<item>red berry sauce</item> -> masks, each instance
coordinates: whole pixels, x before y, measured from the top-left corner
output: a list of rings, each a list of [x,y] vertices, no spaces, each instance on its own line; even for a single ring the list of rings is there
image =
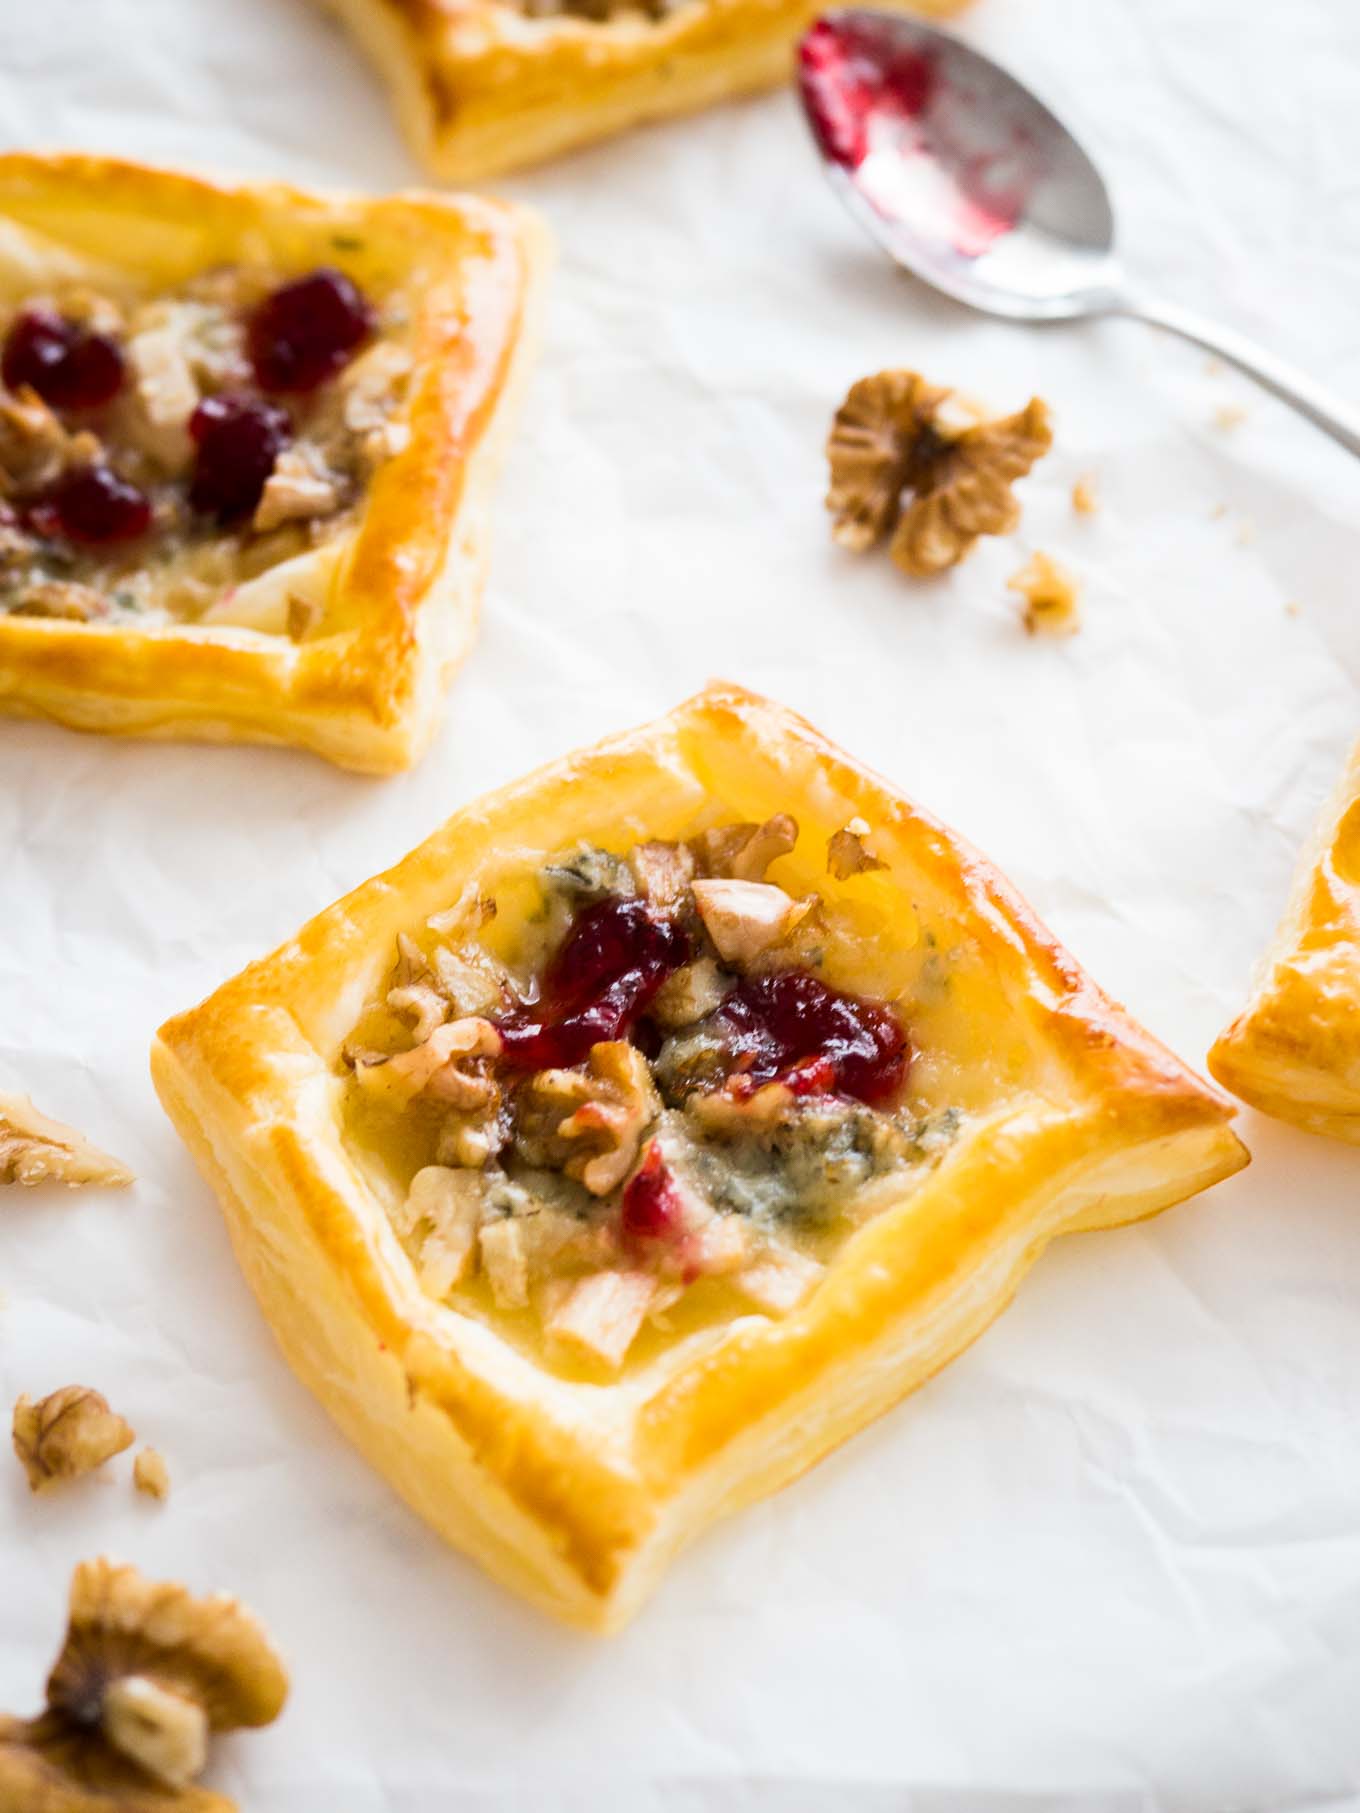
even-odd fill
[[[646,1145],[642,1162],[625,1186],[621,1200],[621,1230],[624,1240],[631,1245],[642,1245],[650,1241],[675,1240],[684,1230],[684,1202],[658,1144],[653,1140]]]
[[[6,334],[0,368],[5,385],[14,391],[27,384],[54,409],[79,412],[99,408],[113,399],[122,387],[125,361],[117,343],[108,336],[90,330],[48,308],[30,308],[20,313]]]
[[[669,975],[690,959],[690,941],[681,927],[635,900],[610,898],[581,912],[546,971],[540,1002],[515,1011],[498,1022],[507,1063],[522,1069],[569,1066],[584,1061],[593,1043],[626,1037]]]
[[[271,293],[256,307],[248,323],[248,349],[257,380],[265,391],[282,393],[310,392],[342,370],[375,328],[375,312],[355,284],[340,271],[325,266]]]
[[[189,433],[196,446],[196,461],[190,487],[190,502],[194,509],[227,524],[253,515],[278,455],[291,439],[291,423],[285,411],[273,404],[242,394],[223,394],[206,399],[198,405],[189,421]]]
[[[847,169],[857,169],[869,151],[870,126],[878,117],[914,121],[927,111],[936,87],[934,59],[924,53],[894,48],[890,26],[838,17],[820,19],[805,35],[800,46],[800,76],[805,104],[824,154]]]
[[[152,522],[152,503],[139,488],[122,479],[107,466],[95,464],[72,469],[28,509],[29,525],[42,536],[92,547],[114,545],[135,539],[148,532]]]
[[[797,1094],[836,1093],[872,1104],[893,1096],[905,1079],[911,1059],[906,1034],[896,1015],[884,1004],[837,991],[804,971],[789,971],[742,980],[717,1010],[737,1059],[737,1074],[748,1088],[779,1079]]]

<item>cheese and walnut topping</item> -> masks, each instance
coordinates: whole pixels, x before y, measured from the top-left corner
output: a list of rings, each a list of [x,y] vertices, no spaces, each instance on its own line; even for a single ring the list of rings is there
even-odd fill
[[[203,273],[172,293],[140,298],[104,296],[71,284],[31,298],[0,318],[0,613],[91,622],[130,617],[198,621],[236,587],[326,540],[349,519],[374,470],[404,444],[399,409],[410,368],[409,356],[370,302],[342,271],[323,267],[291,280],[272,270],[242,264]]]
[[[827,908],[819,893],[793,894],[769,879],[768,867],[794,850],[799,826],[785,813],[760,824],[722,825],[682,842],[641,841],[621,856],[586,846],[547,864],[535,879],[539,904],[503,961],[477,935],[495,916],[495,903],[475,893],[400,942],[394,966],[346,1045],[352,1126],[377,1147],[396,1142],[414,1163],[412,1182],[391,1218],[430,1295],[479,1294],[493,1311],[532,1313],[555,1355],[617,1368],[648,1321],[664,1328],[685,1299],[722,1289],[736,1307],[785,1314],[816,1287],[831,1245],[874,1207],[867,1185],[930,1158],[937,1146],[903,1100],[914,1052],[895,1006],[835,987],[822,976]],[[880,868],[869,825],[854,819],[829,841],[827,875],[854,888]]]

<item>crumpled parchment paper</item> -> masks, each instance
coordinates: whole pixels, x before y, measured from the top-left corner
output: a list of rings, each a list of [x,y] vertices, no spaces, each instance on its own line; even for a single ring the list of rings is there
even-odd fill
[[[503,186],[543,207],[562,244],[543,359],[504,486],[483,639],[453,690],[445,733],[418,773],[370,784],[296,754],[120,745],[32,725],[0,723],[0,1087],[19,1086],[133,1163],[142,1181],[126,1196],[6,1194],[0,1205],[0,1406],[73,1380],[97,1385],[171,1463],[168,1506],[135,1497],[124,1458],[88,1486],[38,1501],[0,1456],[0,1706],[36,1707],[75,1559],[101,1551],[246,1598],[292,1659],[296,1696],[278,1727],[220,1745],[213,1779],[252,1813],[597,1813],[1009,1813],[1356,1807],[1360,1783],[1360,1155],[1243,1115],[1251,1172],[1154,1224],[1059,1245],[992,1332],[938,1381],[785,1494],[711,1534],[628,1633],[606,1645],[551,1628],[438,1543],[350,1451],[273,1352],[208,1195],[152,1098],[145,1058],[153,1028],[419,839],[457,804],[568,747],[660,711],[715,672],[770,690],[886,771],[990,853],[1100,980],[1192,1062],[1235,1009],[1284,894],[1295,850],[1360,723],[1360,470],[1315,431],[1193,351],[1128,323],[1037,331],[982,321],[925,294],[884,264],[822,186],[787,94],[624,140]],[[1360,395],[1360,12],[1347,0],[983,0],[966,30],[1032,80],[1091,139],[1119,193],[1130,259],[1149,286],[1225,315]],[[216,169],[379,188],[418,180],[359,56],[304,0],[14,0],[0,9],[0,131],[9,144],[79,144]],[[1058,447],[1026,487],[1023,531],[927,589],[832,549],[820,503],[826,421],[853,377],[903,362],[1013,409],[1037,390],[1056,410]],[[1073,566],[1085,585],[1085,630],[1062,645],[1025,638],[1003,582],[1035,546]],[[1096,476],[1101,513],[1079,520],[1068,497],[1080,474]]]

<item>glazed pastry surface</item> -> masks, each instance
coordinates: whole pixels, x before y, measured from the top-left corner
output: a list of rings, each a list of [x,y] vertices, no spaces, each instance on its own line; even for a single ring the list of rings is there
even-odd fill
[[[535,5],[526,0],[321,0],[326,9],[346,21],[386,79],[403,130],[428,169],[443,180],[468,181],[538,162],[648,121],[694,112],[722,100],[776,86],[788,79],[796,40],[823,9],[812,0],[639,0],[636,5],[598,0]],[[960,12],[969,0],[884,0],[889,9],[942,18]]]
[[[1357,745],[1300,861],[1289,903],[1260,965],[1248,1004],[1213,1046],[1208,1061],[1214,1076],[1236,1095],[1262,1111],[1316,1132],[1360,1144],[1360,749]]]
[[[294,743],[353,769],[390,773],[418,760],[439,721],[445,684],[474,637],[486,556],[490,492],[527,346],[526,327],[546,247],[540,228],[521,210],[495,202],[415,193],[382,198],[313,195],[279,185],[234,187],[93,156],[0,157],[0,309],[10,330],[37,306],[63,315],[96,304],[137,322],[196,314],[221,331],[247,299],[320,270],[361,297],[372,315],[350,364],[317,390],[252,400],[297,434],[291,478],[279,464],[256,514],[237,520],[215,495],[196,496],[202,465],[180,481],[171,454],[123,432],[132,404],[165,391],[162,371],[135,372],[136,351],[158,345],[155,331],[134,336],[124,390],[107,407],[55,412],[24,386],[3,391],[5,434],[45,423],[73,449],[64,478],[110,458],[143,460],[152,526],[109,550],[83,545],[42,494],[15,496],[14,536],[40,534],[40,574],[60,555],[59,584],[0,606],[0,710],[105,733],[200,740]],[[190,389],[192,413],[159,425],[191,461],[205,399]],[[352,470],[337,477],[325,468],[327,422],[345,411],[337,444],[353,453]],[[233,406],[241,379],[229,373],[205,407]],[[172,534],[161,528],[172,508],[180,511]]]
[[[657,722],[567,757],[460,811],[401,863],[319,915],[287,945],[160,1030],[151,1061],[160,1097],[218,1195],[240,1260],[289,1362],[367,1457],[439,1532],[548,1611],[591,1629],[617,1628],[641,1605],[674,1553],[716,1518],[783,1485],[930,1376],[988,1327],[1050,1238],[1147,1217],[1231,1174],[1246,1162],[1227,1103],[1100,993],[982,857],[791,713],[739,688],[717,684]],[[827,985],[891,1007],[911,1040],[911,1063],[885,1113],[949,1120],[949,1135],[927,1159],[885,1169],[866,1212],[821,1250],[813,1286],[789,1307],[729,1301],[645,1332],[606,1365],[565,1355],[530,1318],[442,1281],[433,1290],[399,1230],[413,1175],[431,1153],[368,1133],[355,1119],[356,1065],[387,1059],[353,1044],[368,1004],[387,993],[398,939],[420,939],[468,900],[486,902],[487,948],[512,954],[542,906],[541,870],[582,845],[623,857],[642,841],[694,839],[737,822],[762,826],[788,813],[798,836],[767,877],[794,900],[817,896],[822,932],[808,958]],[[849,826],[875,863],[843,861]]]

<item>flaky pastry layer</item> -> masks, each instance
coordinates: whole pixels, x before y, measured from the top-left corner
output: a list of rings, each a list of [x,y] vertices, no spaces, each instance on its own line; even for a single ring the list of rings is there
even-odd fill
[[[490,493],[532,337],[527,331],[547,241],[533,217],[509,204],[416,192],[380,198],[312,194],[280,185],[227,187],[184,175],[89,155],[0,156],[0,298],[17,301],[59,278],[170,288],[211,267],[249,258],[297,272],[321,264],[342,267],[362,287],[410,311],[414,372],[403,417],[408,443],[374,475],[352,527],[240,590],[235,620],[149,626],[0,615],[0,711],[103,733],[206,741],[296,743],[348,768],[383,774],[408,767],[421,756],[439,722],[445,685],[474,638],[487,554]],[[318,607],[321,627],[300,642],[283,633],[281,586]]]
[[[1289,902],[1272,941],[1263,956],[1248,1004],[1210,1050],[1209,1065],[1215,1076],[1236,1095],[1266,1113],[1316,1132],[1360,1144],[1360,749],[1357,745],[1300,861]]]
[[[1230,1128],[1231,1106],[1111,1003],[1049,937],[1006,883],[968,846],[787,710],[733,686],[716,685],[655,723],[565,758],[462,810],[403,861],[319,915],[287,945],[160,1030],[151,1066],[163,1102],[221,1200],[239,1259],[290,1363],[360,1449],[439,1532],[539,1605],[584,1627],[615,1628],[638,1608],[675,1552],[717,1517],[783,1485],[935,1372],[992,1322],[1049,1238],[1149,1216],[1239,1169],[1247,1156]],[[578,840],[618,850],[707,823],[764,819],[780,809],[795,812],[802,832],[784,874],[798,892],[812,885],[854,926],[827,954],[835,983],[901,1001],[923,1067],[964,1111],[960,1134],[933,1171],[889,1180],[874,1215],[844,1241],[817,1290],[782,1321],[750,1313],[650,1349],[609,1383],[562,1377],[487,1321],[425,1296],[387,1215],[394,1190],[346,1144],[341,1045],[391,959],[395,938],[472,887],[512,901],[514,880]],[[854,818],[868,822],[883,870],[839,881],[826,873],[826,840]]]
[[[719,101],[773,87],[789,78],[795,41],[824,8],[813,0],[686,0],[659,21],[632,11],[601,21],[572,16],[528,17],[510,0],[321,0],[324,6],[350,26],[387,81],[402,129],[426,167],[443,180],[470,181],[540,161],[644,123],[697,111]],[[969,0],[884,0],[885,9],[944,18],[962,10]]]

